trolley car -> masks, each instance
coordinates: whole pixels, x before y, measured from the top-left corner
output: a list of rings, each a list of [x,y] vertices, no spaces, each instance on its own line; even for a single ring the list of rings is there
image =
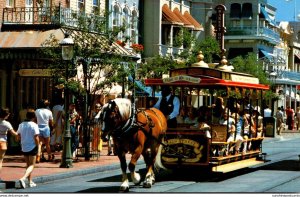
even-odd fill
[[[154,92],[159,91],[162,86],[170,86],[174,94],[179,97],[181,104],[181,109],[189,108],[206,109],[206,123],[208,126],[201,128],[198,124],[197,128],[187,123],[178,123],[177,128],[168,128],[164,142],[157,160],[161,162],[162,167],[169,169],[188,168],[209,169],[213,171],[218,171],[225,172],[230,171],[264,162],[262,158],[262,142],[264,138],[263,130],[258,136],[258,127],[254,128],[260,117],[258,116],[254,117],[254,111],[255,107],[262,109],[263,99],[265,92],[270,86],[260,84],[258,79],[251,75],[243,73],[239,73],[224,69],[226,66],[227,61],[221,61],[220,69],[207,66],[201,66],[201,64],[195,64],[190,67],[170,70],[169,77],[161,79],[145,79],[145,86],[152,86],[153,92],[152,99],[155,98]],[[243,121],[241,130],[243,138],[239,143],[241,145],[240,150],[232,151],[237,146],[237,128],[235,131],[234,140],[228,142],[229,132],[229,120],[225,125],[220,123],[214,116],[215,103],[218,96],[224,99],[224,113],[236,120],[234,122],[236,128],[238,122],[242,116],[240,112],[244,113],[246,109],[249,111],[250,124],[248,128],[255,131],[247,137],[244,136],[245,129]],[[241,151],[242,147],[247,145],[246,151]],[[262,117],[262,110],[260,112]]]

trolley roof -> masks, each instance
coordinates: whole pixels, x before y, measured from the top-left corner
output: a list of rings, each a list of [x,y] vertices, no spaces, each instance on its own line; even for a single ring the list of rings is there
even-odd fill
[[[196,67],[190,67],[184,68],[174,69],[170,71],[170,77],[162,79],[145,79],[145,85],[148,86],[158,85],[162,86],[166,85],[175,86],[199,87],[206,88],[213,88],[232,87],[253,89],[268,90],[269,86],[267,85],[259,84],[259,79],[248,74],[221,70],[212,68]]]

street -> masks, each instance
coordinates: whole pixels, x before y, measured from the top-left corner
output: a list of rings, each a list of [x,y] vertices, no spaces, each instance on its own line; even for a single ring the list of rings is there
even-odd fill
[[[142,188],[142,184],[139,186],[135,186],[131,183],[130,192],[135,193],[189,193],[225,193],[229,192],[238,193],[281,193],[300,192],[299,183],[300,185],[300,164],[298,155],[300,154],[299,145],[300,147],[300,136],[298,132],[297,134],[288,134],[281,138],[265,138],[263,145],[263,152],[267,154],[267,162],[260,166],[241,170],[224,174],[214,174],[206,176],[192,172],[163,172],[157,176],[155,185],[149,189]],[[84,176],[78,176],[74,177],[41,184],[34,188],[18,189],[8,189],[2,192],[15,193],[65,193],[118,193],[121,179],[120,169],[91,174]],[[144,165],[138,165],[137,170],[144,176]]]

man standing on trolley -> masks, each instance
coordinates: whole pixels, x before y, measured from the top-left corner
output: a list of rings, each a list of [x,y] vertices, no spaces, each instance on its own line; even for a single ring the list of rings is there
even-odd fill
[[[158,109],[166,116],[168,128],[176,128],[177,126],[177,122],[176,118],[179,114],[180,104],[179,98],[172,94],[171,93],[171,88],[168,86],[162,86],[161,90],[162,98],[161,96],[153,107]]]

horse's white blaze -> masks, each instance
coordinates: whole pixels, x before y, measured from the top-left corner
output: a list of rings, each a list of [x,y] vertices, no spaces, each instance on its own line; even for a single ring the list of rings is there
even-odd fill
[[[132,180],[135,185],[139,184],[141,182],[141,178],[140,174],[135,172],[131,172],[131,176]]]

